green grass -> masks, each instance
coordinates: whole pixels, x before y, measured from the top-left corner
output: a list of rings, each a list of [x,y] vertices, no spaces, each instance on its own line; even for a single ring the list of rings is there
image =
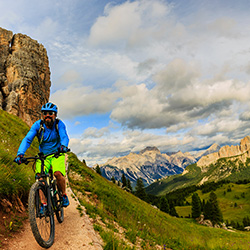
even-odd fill
[[[194,220],[190,219],[178,218],[172,217],[167,214],[162,212],[120,188],[116,185],[97,174],[77,159],[75,155],[71,153],[69,157],[69,178],[70,184],[80,200],[81,204],[85,206],[90,217],[94,218],[95,224],[95,228],[101,235],[105,243],[104,249],[134,249],[138,246],[142,249],[156,249],[156,246],[174,249],[249,249],[250,245],[250,234],[246,232],[237,231],[233,233],[222,229],[210,228],[197,224]],[[80,179],[75,177],[75,172],[82,177]]]
[[[30,187],[34,181],[34,174],[31,165],[23,165],[23,164],[19,166],[15,163],[13,161],[18,149],[19,145],[29,129],[28,125],[19,118],[4,111],[0,110],[0,201],[6,199],[15,205],[17,195],[25,206],[27,203],[28,195]],[[22,223],[26,215],[26,213],[19,215],[19,214],[14,205],[10,213],[4,214],[3,208],[0,205],[0,214],[2,215],[0,219],[0,249],[3,241],[3,238],[11,236],[14,231],[19,231],[22,226]],[[38,151],[38,144],[36,139],[33,144],[27,152],[27,155],[35,155]]]
[[[192,209],[192,207],[190,206],[177,206],[175,207],[177,212],[177,215],[178,213],[179,217],[183,217],[183,218],[187,217],[191,217]]]
[[[222,158],[218,160],[214,163],[202,168],[206,171],[201,171],[201,167],[197,167],[197,164],[192,164],[186,167],[186,174],[181,174],[175,175],[164,178],[146,187],[146,192],[154,195],[161,196],[166,194],[171,191],[181,188],[186,187],[193,185],[199,185],[203,178],[205,178],[207,182],[217,182],[221,180],[227,180],[232,182],[236,182],[240,180],[250,179],[250,159],[246,157],[248,157],[248,152],[246,152],[241,155],[231,157]],[[243,162],[238,158],[243,155],[245,155],[247,161]]]
[[[30,186],[34,180],[34,175],[31,166],[21,165],[19,166],[13,162],[14,158],[16,155],[19,145],[29,129],[28,125],[23,122],[22,120],[15,116],[11,115],[4,111],[0,110],[0,199],[5,198],[11,199],[12,195],[19,195],[24,201],[27,197]],[[37,152],[37,143],[35,142],[26,153],[32,155]]]
[[[196,185],[202,179],[202,175],[201,170],[196,164],[193,164],[188,166],[187,165],[186,170],[190,171],[187,174],[183,175],[181,174],[169,176],[158,181],[146,187],[146,192],[149,194],[160,196],[164,195],[169,192],[174,190],[192,185]]]
[[[222,212],[224,221],[232,222],[232,220],[237,223],[242,224],[243,218],[249,216],[250,218],[250,183],[246,184],[241,184],[229,183],[223,185],[215,191],[214,191],[217,196],[218,201],[220,208]],[[191,206],[176,206],[176,210],[179,216],[188,217],[191,213]],[[209,200],[209,193],[203,193],[198,189],[197,193],[202,200]],[[192,199],[192,193],[186,199],[191,205]]]

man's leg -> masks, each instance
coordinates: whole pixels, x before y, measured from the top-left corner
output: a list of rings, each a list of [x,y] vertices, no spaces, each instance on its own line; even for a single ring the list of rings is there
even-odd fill
[[[47,206],[47,200],[42,190],[39,189],[39,194],[40,200],[42,204],[42,207],[45,206]],[[41,162],[39,159],[36,163],[36,167],[35,171],[37,176],[40,177],[41,167]],[[45,164],[45,169],[49,169],[48,168]],[[42,178],[39,178],[39,180],[42,180]],[[40,208],[42,209],[44,208]]]
[[[65,178],[60,171],[56,171],[55,173],[54,171],[54,176],[56,177],[58,189],[63,193],[61,194],[65,194],[66,192],[66,182]]]
[[[65,153],[57,158],[51,158],[53,159],[52,166],[54,174],[55,178],[56,177],[58,189],[62,192],[63,196],[63,206],[66,207],[69,205],[69,201],[67,196],[66,193],[66,182],[65,177],[66,173],[65,168]]]
[[[40,189],[39,188],[39,193],[40,199],[42,204],[47,204],[47,200],[42,190]],[[37,176],[40,176],[40,174],[37,174]],[[43,178],[38,179],[41,181],[42,179]]]

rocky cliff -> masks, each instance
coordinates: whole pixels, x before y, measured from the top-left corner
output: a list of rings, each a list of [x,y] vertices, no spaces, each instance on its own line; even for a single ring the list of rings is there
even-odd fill
[[[27,124],[31,126],[33,122],[40,118],[40,107],[49,100],[51,82],[50,81],[50,74],[49,63],[46,49],[40,44],[26,35],[20,34],[14,34],[10,31],[0,28],[0,104],[0,108],[23,119]]]
[[[201,167],[211,165],[209,164],[215,163],[218,159],[228,157],[232,157],[232,158],[236,157],[243,162],[245,162],[248,156],[249,158],[250,156],[250,136],[247,136],[241,140],[240,145],[232,146],[228,146],[228,145],[221,147],[219,151],[202,157],[200,159],[197,163],[197,166]]]

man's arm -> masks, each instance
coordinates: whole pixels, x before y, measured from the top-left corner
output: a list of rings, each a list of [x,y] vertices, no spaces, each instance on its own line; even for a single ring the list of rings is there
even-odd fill
[[[40,127],[39,122],[35,122],[32,126],[28,133],[27,134],[22,141],[20,145],[18,150],[17,155],[24,155],[27,150],[30,146],[34,138],[37,134],[39,127]]]
[[[59,136],[60,136],[61,144],[62,145],[68,147],[69,142],[69,138],[67,133],[65,124],[60,120],[58,124]]]

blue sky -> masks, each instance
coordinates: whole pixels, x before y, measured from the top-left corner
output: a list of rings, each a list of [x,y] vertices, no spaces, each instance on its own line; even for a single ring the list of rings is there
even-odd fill
[[[205,148],[214,143],[221,145],[239,144],[241,139],[250,134],[250,25],[250,2],[246,0],[242,1],[208,1],[186,0],[181,1],[147,0],[126,1],[88,0],[13,0],[10,5],[7,1],[0,0],[0,26],[15,33],[23,33],[43,44],[47,51],[50,65],[52,86],[50,99],[59,106],[59,117],[66,123],[70,139],[70,147],[81,159],[85,159],[90,166],[103,163],[114,156],[118,157],[131,152],[137,152],[148,146],[156,146],[163,152],[180,150],[184,152]]]

